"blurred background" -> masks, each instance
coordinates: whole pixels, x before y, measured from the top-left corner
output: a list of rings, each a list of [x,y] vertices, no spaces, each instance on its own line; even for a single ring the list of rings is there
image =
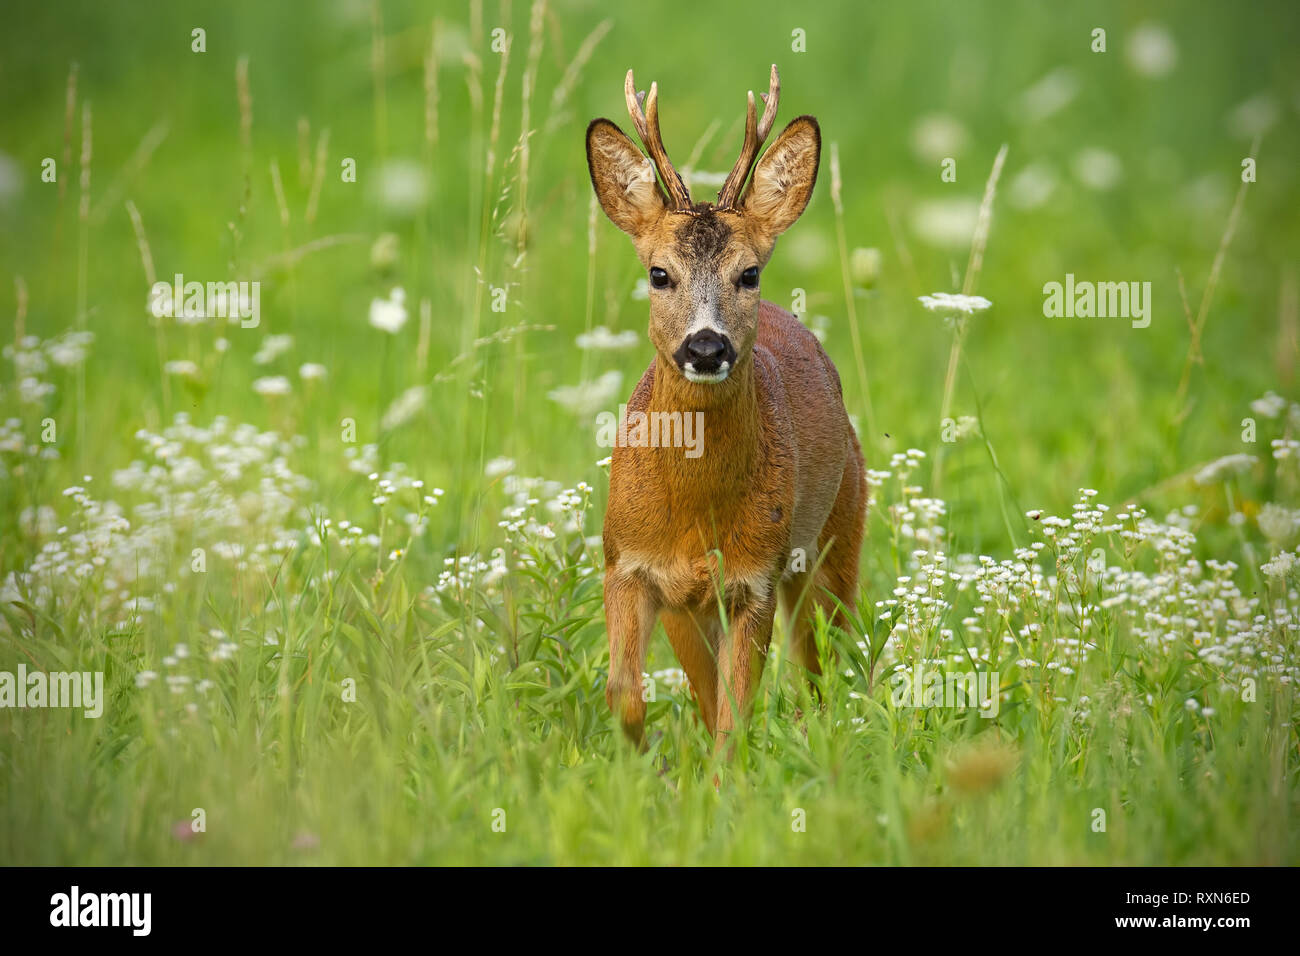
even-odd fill
[[[586,123],[603,115],[628,128],[621,87],[626,69],[660,85],[664,136],[678,165],[691,167],[697,198],[710,198],[740,146],[745,90],[765,88],[768,64],[778,63],[784,83],[778,125],[805,111],[820,119],[825,147],[817,191],[804,217],[781,241],[763,280],[763,296],[790,309],[803,290],[802,317],[825,338],[872,465],[909,446],[935,450],[952,331],[916,297],[962,287],[979,202],[999,147],[1008,145],[977,292],[994,304],[970,323],[952,404],[953,417],[982,415],[984,441],[962,440],[947,451],[945,487],[955,533],[973,552],[1006,543],[989,445],[1018,507],[1063,507],[1083,485],[1156,502],[1201,462],[1238,451],[1249,403],[1271,389],[1293,395],[1296,357],[1298,36],[1295,4],[1137,3],[880,3],[831,7],[765,2],[620,8],[593,2],[436,4],[337,0],[302,7],[243,2],[145,6],[63,3],[11,10],[0,47],[6,101],[0,123],[0,301],[12,316],[20,285],[27,300],[21,331],[46,338],[81,324],[96,337],[80,407],[70,386],[54,392],[44,409],[86,438],[66,467],[71,481],[86,462],[117,468],[132,457],[131,435],[184,411],[203,422],[218,414],[306,437],[314,454],[336,460],[341,421],[349,417],[384,461],[403,460],[450,492],[429,533],[444,553],[496,520],[480,508],[484,469],[496,458],[566,483],[588,479],[603,496],[594,414],[618,408],[650,359],[641,271],[628,241],[593,208],[582,146]],[[262,281],[260,327],[153,323],[140,235],[161,278]],[[1151,282],[1151,327],[1137,330],[1123,319],[1043,317],[1044,283],[1078,280]],[[1191,333],[1250,155],[1258,159],[1204,324],[1203,363],[1187,364]],[[394,334],[370,324],[372,303],[401,287],[409,320]],[[368,494],[360,477],[324,467],[316,477],[324,498]],[[843,250],[832,200],[831,147],[841,167]],[[598,326],[622,335],[578,345],[578,335]],[[57,182],[41,182],[44,158],[57,161]],[[83,166],[89,166],[86,222],[81,220]],[[301,365],[324,365],[325,378],[302,378]],[[943,159],[955,159],[956,182],[941,179]],[[342,181],[344,159],[355,160],[356,182]]]

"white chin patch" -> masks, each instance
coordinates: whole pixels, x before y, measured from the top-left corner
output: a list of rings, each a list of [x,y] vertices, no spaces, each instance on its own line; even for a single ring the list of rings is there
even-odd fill
[[[721,383],[728,377],[731,366],[729,362],[723,362],[717,371],[706,373],[698,372],[694,370],[692,363],[686,363],[683,369],[684,374],[688,381],[697,383],[714,384]]]

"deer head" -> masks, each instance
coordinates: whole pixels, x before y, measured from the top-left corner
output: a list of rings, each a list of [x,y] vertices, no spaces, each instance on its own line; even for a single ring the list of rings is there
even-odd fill
[[[693,203],[687,188],[668,158],[659,129],[657,84],[652,83],[648,93],[636,93],[631,69],[625,80],[626,105],[649,158],[612,121],[597,118],[588,127],[586,143],[592,186],[607,217],[632,238],[641,263],[647,269],[651,308],[649,334],[662,370],[668,369],[701,388],[724,386],[734,371],[750,362],[757,331],[761,271],[771,256],[777,237],[795,222],[807,204],[815,184],[820,152],[820,132],[815,118],[801,115],[790,123],[756,164],[758,153],[771,131],[779,100],[779,76],[773,64],[762,118],[757,118],[754,94],[749,91],[745,137],[741,153],[714,203]]]

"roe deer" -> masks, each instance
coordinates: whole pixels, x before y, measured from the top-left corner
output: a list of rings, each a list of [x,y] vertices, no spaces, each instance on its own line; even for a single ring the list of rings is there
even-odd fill
[[[686,674],[716,748],[743,722],[759,685],[771,635],[778,594],[791,621],[792,656],[812,673],[820,672],[811,624],[815,605],[836,621],[836,600],[854,608],[867,495],[861,450],[844,405],[838,372],[814,335],[790,313],[759,298],[760,275],[779,235],[799,218],[814,189],[820,153],[820,128],[812,116],[796,117],[755,164],[776,115],[780,79],[774,64],[761,121],[750,91],[742,152],[713,203],[695,203],[668,157],[659,131],[657,85],[638,95],[630,69],[625,82],[626,103],[648,157],[609,119],[595,119],[586,130],[587,160],[595,194],[611,221],[630,236],[649,276],[650,336],[656,355],[628,401],[628,413],[703,414],[704,451],[691,458],[680,448],[615,444],[604,530],[604,602],[611,653],[607,700],[631,741],[645,747],[642,681],[647,645],[658,616]],[[799,548],[807,560],[791,569]]]

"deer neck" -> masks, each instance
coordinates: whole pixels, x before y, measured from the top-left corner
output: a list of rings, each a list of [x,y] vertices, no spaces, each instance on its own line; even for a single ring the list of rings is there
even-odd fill
[[[706,509],[724,509],[727,504],[743,498],[761,461],[761,427],[752,349],[740,359],[725,382],[714,385],[690,382],[660,358],[646,411],[693,416],[697,428],[703,427],[699,457],[687,458],[680,449],[661,449],[656,459],[660,466],[660,480],[674,502],[697,502]]]

